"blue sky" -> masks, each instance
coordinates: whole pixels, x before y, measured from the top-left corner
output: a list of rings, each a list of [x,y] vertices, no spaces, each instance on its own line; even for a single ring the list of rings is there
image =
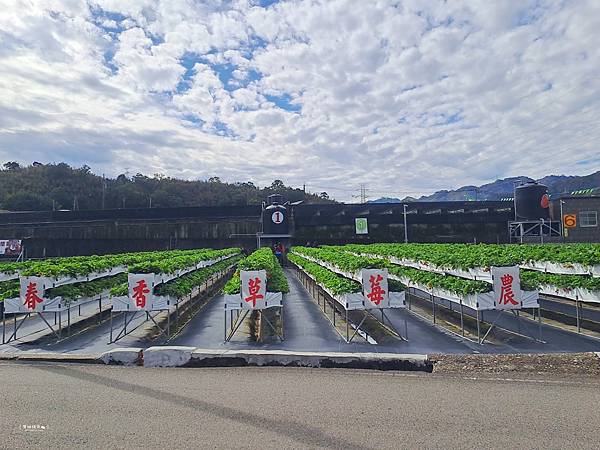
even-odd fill
[[[352,0],[244,0],[207,2],[183,0],[114,0],[33,2],[12,0],[0,12],[0,156],[6,160],[53,162],[64,161],[77,166],[89,164],[95,172],[114,176],[126,170],[194,179],[216,176],[229,181],[250,181],[262,186],[277,179],[318,192],[325,190],[340,200],[350,200],[361,184],[368,184],[373,197],[416,195],[517,175],[584,174],[599,170],[600,114],[600,2],[592,0],[455,1],[415,0],[357,2]]]

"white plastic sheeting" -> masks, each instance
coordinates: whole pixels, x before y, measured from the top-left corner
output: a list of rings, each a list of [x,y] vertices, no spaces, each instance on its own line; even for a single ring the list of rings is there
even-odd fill
[[[258,302],[253,306],[252,302],[245,302],[241,294],[225,294],[225,303],[224,307],[226,311],[233,310],[258,310],[267,309],[273,307],[281,307],[282,305],[283,296],[281,292],[266,292],[264,301]]]
[[[407,278],[390,275],[390,278],[399,281],[408,287],[417,289],[439,298],[446,299],[455,303],[461,304],[475,310],[492,310],[497,309],[496,297],[494,292],[482,293],[467,295],[460,295],[443,289],[435,288],[430,288],[426,286],[418,284]],[[522,291],[522,299],[521,308],[539,308],[539,292],[535,291]]]
[[[75,300],[69,302],[65,301],[62,297],[58,297],[50,299],[45,299],[40,308],[33,310],[28,309],[23,303],[20,298],[6,299],[4,300],[5,310],[6,313],[20,313],[43,312],[59,312],[74,308],[93,302],[104,300],[108,301],[110,297],[108,291],[106,291],[93,297],[86,297]]]
[[[144,307],[136,307],[135,301],[126,296],[120,297],[112,297],[112,308],[113,312],[151,311],[167,310],[176,303],[171,297],[163,296],[153,296],[147,300]]]
[[[402,258],[374,254],[349,252],[358,256],[362,256],[374,258],[385,259],[394,264],[426,271],[442,274],[447,274],[469,279],[492,282],[490,268],[486,267],[477,267],[466,269],[453,268],[436,266],[435,264],[424,261],[418,261]],[[529,261],[519,265],[519,268],[560,275],[591,275],[595,277],[600,277],[600,265],[585,265],[577,263],[561,263],[545,261]]]
[[[566,298],[571,300],[587,302],[594,303],[600,303],[600,291],[591,291],[583,288],[579,288],[569,289],[559,288],[555,286],[545,285],[540,287],[540,293],[548,295],[556,296]]]

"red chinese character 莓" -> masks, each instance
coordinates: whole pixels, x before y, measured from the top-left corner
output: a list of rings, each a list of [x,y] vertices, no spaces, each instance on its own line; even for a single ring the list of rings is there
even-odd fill
[[[500,278],[502,283],[499,304],[502,305],[507,305],[509,304],[514,305],[518,305],[518,302],[514,298],[514,293],[512,289],[513,276],[509,274],[504,275]]]
[[[150,291],[144,279],[138,281],[136,286],[133,289],[134,294],[132,295],[136,302],[136,307],[143,308],[146,304],[146,296]]]
[[[262,299],[265,297],[261,294],[259,294],[260,289],[261,279],[257,277],[249,280],[249,284],[248,286],[250,295],[243,299],[247,302],[253,301],[251,302],[253,303],[252,308],[256,307],[256,300]]]
[[[371,288],[371,292],[367,294],[367,298],[372,302],[377,305],[382,301],[384,297],[383,297],[386,292],[381,288],[380,283],[384,278],[378,274],[377,277],[371,275],[369,279],[370,286]]]
[[[37,283],[30,282],[27,287],[24,305],[26,305],[29,310],[35,310],[36,306],[36,303],[42,303],[43,299],[38,296]]]

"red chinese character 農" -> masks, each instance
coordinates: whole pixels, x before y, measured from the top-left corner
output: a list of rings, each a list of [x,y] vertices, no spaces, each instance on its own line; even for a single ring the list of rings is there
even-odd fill
[[[513,275],[507,274],[501,277],[502,286],[501,287],[501,292],[499,302],[500,305],[507,305],[509,304],[514,305],[518,305],[518,302],[514,298],[514,293],[512,289]]]
[[[253,303],[252,308],[256,307],[256,300],[262,299],[265,297],[261,294],[259,294],[260,289],[261,279],[257,277],[249,280],[249,291],[250,295],[244,299],[247,302],[253,301],[251,302]]]
[[[377,277],[371,275],[369,279],[370,286],[372,291],[366,295],[370,301],[377,305],[383,300],[383,296],[386,292],[381,288],[380,283],[384,278],[378,274]]]
[[[27,287],[24,305],[26,305],[28,309],[33,310],[35,309],[37,303],[42,303],[43,299],[38,296],[37,283],[30,282]]]
[[[132,295],[136,302],[136,307],[144,308],[146,304],[146,296],[150,291],[144,279],[138,281],[136,286],[133,289],[134,294]]]

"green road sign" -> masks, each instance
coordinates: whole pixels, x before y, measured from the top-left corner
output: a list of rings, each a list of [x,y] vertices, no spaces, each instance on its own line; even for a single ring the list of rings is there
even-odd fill
[[[356,234],[368,234],[368,225],[367,218],[356,218],[355,221],[356,230]]]

